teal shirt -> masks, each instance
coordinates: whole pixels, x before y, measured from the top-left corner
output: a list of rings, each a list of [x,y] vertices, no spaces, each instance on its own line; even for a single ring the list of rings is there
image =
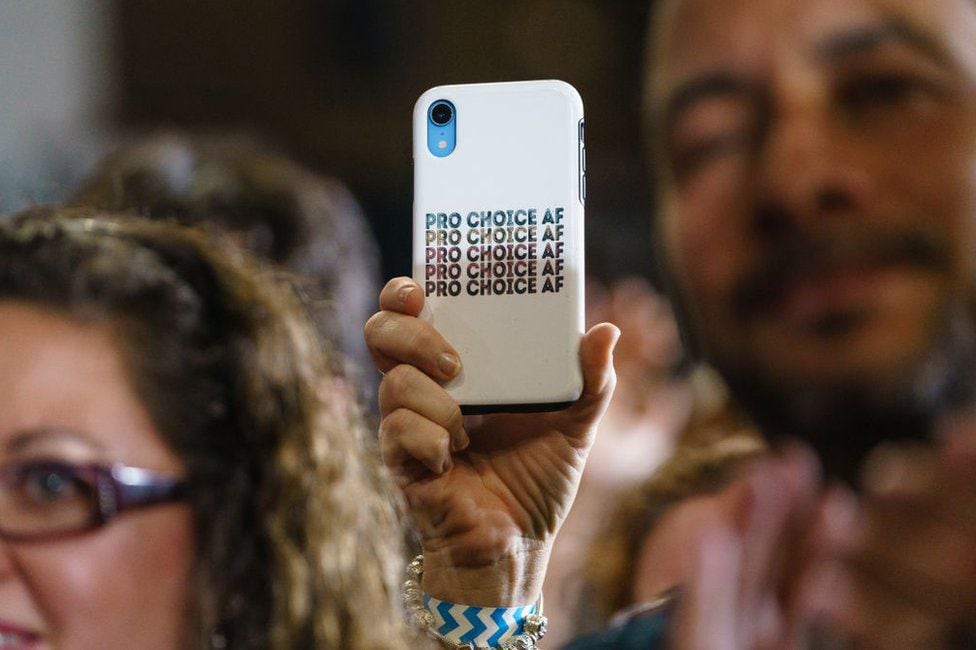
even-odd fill
[[[667,608],[662,608],[630,619],[622,624],[609,628],[600,632],[580,637],[563,647],[563,650],[653,650],[665,648],[665,634],[667,626],[669,612]]]

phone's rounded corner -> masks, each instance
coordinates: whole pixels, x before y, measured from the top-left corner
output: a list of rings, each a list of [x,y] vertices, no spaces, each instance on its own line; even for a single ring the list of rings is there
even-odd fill
[[[555,391],[545,399],[539,402],[537,406],[544,406],[539,410],[561,410],[575,404],[583,395],[583,380],[581,372],[577,370],[569,381],[563,385],[560,389]]]
[[[568,404],[573,404],[577,402],[583,395],[583,384],[581,378],[577,385],[574,385],[568,393],[564,402]]]
[[[569,403],[574,403],[582,397],[584,390],[584,381],[582,371],[578,363],[568,375],[568,379],[560,396],[562,401]]]
[[[552,79],[547,82],[552,90],[567,98],[574,107],[575,111],[582,117],[584,109],[583,100],[578,90],[571,84],[563,80],[557,79]]]
[[[413,108],[413,118],[415,123],[422,122],[426,124],[427,116],[427,112],[431,104],[438,99],[445,99],[444,94],[445,86],[435,86],[423,92],[416,101]]]

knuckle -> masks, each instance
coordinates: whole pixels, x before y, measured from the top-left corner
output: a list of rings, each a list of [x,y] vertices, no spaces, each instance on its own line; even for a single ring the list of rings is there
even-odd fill
[[[382,428],[381,424],[380,443],[380,456],[384,464],[389,467],[395,466],[397,459],[397,447],[394,440],[391,439]]]
[[[411,455],[418,460],[426,464],[435,464],[442,459],[449,455],[449,440],[447,432],[439,428],[433,428],[424,432],[424,434],[413,441],[408,450]]]
[[[407,394],[413,382],[413,376],[415,369],[411,366],[405,364],[401,364],[392,368],[385,374],[381,384],[381,394],[388,400],[395,402],[399,402],[401,396]]]
[[[402,441],[404,436],[409,429],[410,413],[405,409],[400,408],[395,410],[381,420],[379,428],[379,437],[381,449],[381,453],[384,459],[388,459],[394,456],[396,451],[402,447]]]
[[[386,312],[380,311],[372,315],[366,322],[363,328],[364,334],[367,344],[372,345],[381,333],[388,328],[389,316]]]
[[[391,438],[402,438],[404,434],[408,432],[412,413],[404,408],[399,408],[395,410],[384,420],[387,424],[387,431]]]

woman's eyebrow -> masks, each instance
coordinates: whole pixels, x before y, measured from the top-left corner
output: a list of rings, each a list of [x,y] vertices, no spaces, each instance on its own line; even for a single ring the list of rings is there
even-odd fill
[[[8,438],[3,447],[5,452],[12,453],[23,452],[33,447],[56,441],[67,441],[73,443],[79,443],[95,451],[101,452],[105,450],[104,446],[85,432],[59,427],[38,427],[18,431]]]

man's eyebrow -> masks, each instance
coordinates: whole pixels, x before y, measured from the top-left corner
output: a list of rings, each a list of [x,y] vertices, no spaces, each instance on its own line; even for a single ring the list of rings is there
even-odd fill
[[[28,449],[33,446],[59,440],[63,440],[75,443],[80,443],[90,448],[94,451],[104,451],[104,447],[88,435],[82,432],[62,428],[50,427],[39,427],[16,432],[5,444],[4,448],[6,452],[11,453],[20,452]]]
[[[894,19],[856,28],[832,35],[813,48],[818,59],[835,60],[866,53],[891,44],[907,46],[923,54],[942,66],[950,65],[947,52],[932,35],[902,20]]]
[[[672,91],[666,102],[664,115],[666,124],[671,124],[681,114],[700,102],[714,98],[747,96],[753,93],[753,86],[747,80],[728,71],[717,71],[694,77],[681,83]]]

